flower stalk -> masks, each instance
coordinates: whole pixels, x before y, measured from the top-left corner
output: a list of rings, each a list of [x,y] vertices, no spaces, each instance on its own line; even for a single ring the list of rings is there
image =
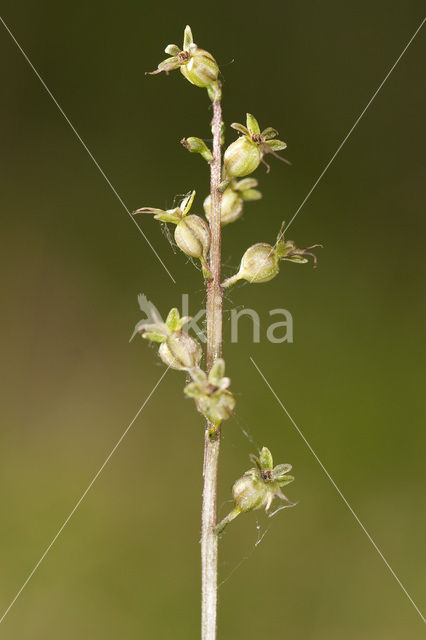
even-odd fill
[[[207,420],[205,430],[202,509],[201,530],[202,594],[202,640],[216,640],[217,592],[218,537],[216,532],[217,510],[217,478],[220,443],[220,429]],[[219,91],[218,96],[213,102],[213,118],[212,122],[213,144],[213,155],[210,165],[210,188],[211,208],[209,220],[211,241],[209,267],[212,277],[207,283],[207,371],[209,371],[216,360],[222,356],[222,288],[220,284],[221,268],[221,199],[222,195],[220,191],[222,158],[221,149],[222,125],[222,111]]]

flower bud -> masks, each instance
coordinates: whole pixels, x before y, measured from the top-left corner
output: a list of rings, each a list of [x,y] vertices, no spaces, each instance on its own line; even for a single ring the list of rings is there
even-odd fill
[[[171,368],[177,370],[189,370],[199,365],[202,355],[202,351],[200,343],[185,332],[179,331],[170,334],[164,342],[160,345],[159,354],[162,361]]]
[[[180,142],[186,149],[192,153],[198,153],[209,163],[211,162],[213,157],[211,152],[203,140],[199,138],[195,137],[189,137],[187,138],[183,138]]]

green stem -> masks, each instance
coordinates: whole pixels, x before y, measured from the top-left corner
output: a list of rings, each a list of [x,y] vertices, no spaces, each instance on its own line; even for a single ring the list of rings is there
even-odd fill
[[[220,431],[215,432],[214,425],[207,421],[205,431],[202,514],[201,533],[202,589],[202,640],[216,640],[217,592],[218,538],[216,533],[217,507],[217,475],[220,444]],[[213,102],[213,118],[212,122],[213,142],[213,158],[210,164],[210,182],[211,210],[209,222],[211,236],[210,259],[210,270],[213,278],[207,283],[207,368],[208,372],[215,360],[222,355],[222,289],[220,283],[221,261],[221,229],[220,216],[221,194],[219,187],[221,180],[221,169],[222,161],[221,152],[222,112],[219,91]]]

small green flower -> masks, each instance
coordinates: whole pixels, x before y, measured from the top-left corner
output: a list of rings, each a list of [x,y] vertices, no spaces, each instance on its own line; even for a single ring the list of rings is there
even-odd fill
[[[208,375],[200,369],[193,369],[190,374],[193,381],[186,386],[184,391],[187,396],[194,398],[195,403],[198,410],[208,420],[212,423],[217,431],[222,421],[229,418],[235,406],[235,399],[232,393],[227,389],[230,385],[230,379],[224,376],[225,372],[225,361],[221,358],[216,360]]]
[[[183,49],[174,44],[169,44],[164,51],[172,57],[168,58],[160,63],[155,71],[147,73],[150,75],[158,74],[164,71],[166,74],[175,69],[180,68],[181,72],[188,81],[197,86],[208,89],[211,99],[214,99],[218,94],[220,90],[218,79],[219,69],[217,63],[212,55],[207,51],[200,48],[194,43],[191,28],[187,26],[185,27]]]
[[[283,161],[289,163],[286,159],[277,155],[277,151],[282,150],[286,148],[286,143],[279,140],[273,140],[279,133],[271,127],[268,127],[261,132],[258,122],[252,115],[248,113],[246,121],[247,126],[237,123],[231,124],[231,127],[243,134],[227,148],[224,155],[224,163],[226,176],[230,178],[235,177],[243,177],[253,172],[259,165],[261,161],[266,165],[268,173],[270,168],[263,158],[267,154],[271,154]]]
[[[201,346],[197,340],[182,330],[183,325],[187,323],[191,318],[186,316],[181,318],[178,310],[174,308],[170,310],[165,323],[159,318],[155,318],[155,323],[148,323],[143,320],[136,325],[134,334],[139,333],[145,339],[155,342],[160,343],[159,352],[159,356],[164,363],[171,368],[178,370],[185,370],[189,371],[199,366],[202,355],[202,351]]]
[[[216,532],[221,533],[226,526],[239,515],[246,512],[263,508],[268,511],[276,497],[291,506],[295,505],[282,493],[281,488],[293,481],[294,477],[287,474],[293,467],[289,464],[280,464],[274,467],[272,455],[268,448],[263,447],[259,456],[251,455],[250,459],[255,465],[234,483],[232,491],[235,505],[233,510],[217,525]]]
[[[203,274],[206,279],[211,279],[211,273],[207,263],[207,258],[210,246],[210,230],[208,225],[204,219],[194,214],[188,215],[196,193],[194,189],[193,191],[186,195],[179,206],[173,209],[165,210],[149,207],[140,208],[133,212],[134,215],[141,213],[154,215],[154,219],[168,223],[172,223],[176,225],[174,236],[177,244],[184,253],[200,260],[203,270]]]
[[[258,243],[249,248],[242,257],[238,273],[222,282],[222,288],[227,288],[231,286],[241,279],[245,279],[251,283],[264,283],[274,278],[279,272],[279,262],[283,260],[302,264],[308,262],[306,255],[312,256],[315,268],[317,265],[317,258],[310,250],[317,247],[323,247],[319,244],[315,244],[309,247],[302,249],[298,249],[293,241],[285,241],[284,236],[284,231],[285,223],[283,222],[282,226],[277,238],[276,244],[273,246],[267,243]]]
[[[258,186],[258,181],[253,178],[246,178],[240,181],[232,180],[229,186],[223,191],[221,202],[221,222],[222,226],[235,221],[241,217],[243,212],[243,205],[244,201],[259,200],[262,196],[261,192],[254,188]],[[204,201],[204,209],[207,219],[210,219],[211,203],[211,197],[209,194]]]

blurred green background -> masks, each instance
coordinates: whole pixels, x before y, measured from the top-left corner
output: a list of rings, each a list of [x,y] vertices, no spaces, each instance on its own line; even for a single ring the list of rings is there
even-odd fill
[[[322,241],[318,269],[284,263],[280,276],[264,286],[237,286],[226,300],[224,352],[238,402],[236,416],[225,425],[220,467],[220,515],[225,515],[233,481],[249,467],[248,455],[256,445],[269,445],[278,462],[292,462],[296,481],[286,493],[300,504],[270,520],[255,512],[237,520],[222,538],[220,553],[220,639],[239,640],[256,638],[414,640],[425,636],[421,619],[250,362],[252,355],[420,608],[425,604],[424,413],[424,328],[425,324],[423,67],[426,34],[420,33],[292,225],[290,236],[300,247]],[[138,221],[177,281],[172,283],[3,27],[0,29],[3,97],[1,101],[2,361],[0,612],[4,611],[165,368],[143,340],[127,341],[141,314],[135,297],[142,291],[165,313],[190,291],[192,313],[205,303],[200,276],[182,254],[174,254],[155,220]],[[167,42],[181,43],[185,24],[192,24],[196,42],[214,53],[224,75],[224,119],[242,122],[246,111],[256,114],[262,126],[277,126],[293,165],[289,167],[271,159],[272,173],[257,169],[264,199],[247,205],[244,220],[226,228],[223,246],[224,272],[230,276],[245,248],[257,241],[273,241],[281,222],[293,214],[419,24],[425,7],[421,1],[363,2],[173,3],[42,2],[3,3],[2,15],[130,210],[145,205],[169,208],[175,195],[197,188],[196,213],[209,186],[205,164],[178,145],[184,135],[209,136],[210,109],[206,93],[184,81],[180,73],[148,79],[143,71],[155,69]],[[12,640],[127,638],[184,639],[199,637],[199,522],[202,458],[202,426],[190,402],[182,399],[183,376],[170,371],[1,626],[0,637]],[[265,338],[269,308],[290,309],[294,320],[294,344],[270,344]],[[261,343],[252,344],[250,321],[242,319],[239,343],[230,344],[229,310],[241,304],[257,309],[262,321]]]

